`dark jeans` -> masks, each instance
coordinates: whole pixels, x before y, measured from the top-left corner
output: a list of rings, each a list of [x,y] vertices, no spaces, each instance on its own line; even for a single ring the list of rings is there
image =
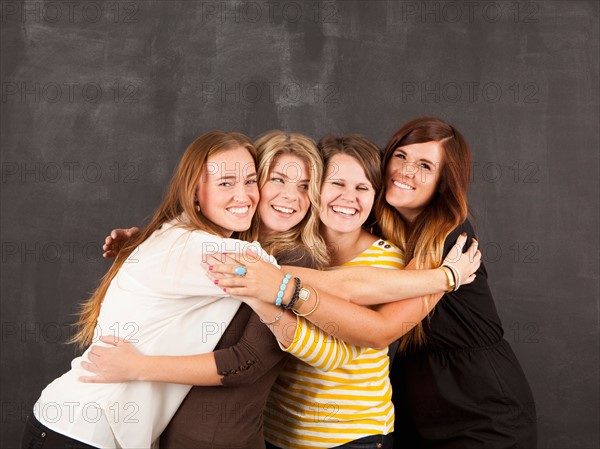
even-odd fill
[[[22,437],[21,449],[96,449],[96,448],[56,432],[48,428],[42,424],[32,415],[28,417]]]
[[[333,448],[331,449],[392,449],[393,443],[393,433],[386,435],[373,435],[364,437]],[[267,442],[266,442],[266,449],[281,449]]]

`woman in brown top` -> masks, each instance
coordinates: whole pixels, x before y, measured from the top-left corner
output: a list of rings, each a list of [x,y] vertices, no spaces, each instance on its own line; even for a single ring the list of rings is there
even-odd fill
[[[160,449],[260,449],[265,447],[262,431],[262,413],[271,387],[286,361],[287,354],[281,350],[273,334],[248,305],[242,304],[234,318],[225,330],[214,352],[190,357],[177,357],[177,362],[171,357],[142,357],[131,345],[120,340],[107,342],[115,344],[114,348],[98,348],[94,350],[97,357],[105,356],[101,368],[91,364],[84,367],[98,375],[81,380],[91,382],[124,381],[129,380],[164,381],[195,385],[186,397],[160,439]],[[314,141],[304,135],[273,131],[264,135],[256,141],[258,156],[258,178],[261,197],[251,230],[238,237],[250,241],[258,239],[265,250],[273,254],[280,264],[319,268],[327,264],[327,251],[319,232],[319,194],[323,173],[322,159]],[[124,240],[136,232],[130,231],[115,231],[106,239],[105,256],[113,257]],[[214,327],[209,324],[201,331],[218,332],[218,323]],[[107,363],[109,351],[112,359]]]

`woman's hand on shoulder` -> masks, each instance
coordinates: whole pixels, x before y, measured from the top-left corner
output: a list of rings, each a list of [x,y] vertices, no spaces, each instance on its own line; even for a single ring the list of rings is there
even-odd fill
[[[102,248],[104,252],[103,253],[103,258],[115,258],[125,243],[132,237],[139,233],[140,229],[136,227],[132,227],[128,229],[116,229],[112,230],[110,234],[105,238],[105,242]]]
[[[462,233],[458,238],[442,263],[442,265],[450,265],[457,269],[460,275],[460,285],[464,285],[472,283],[477,278],[475,274],[481,263],[481,253],[478,248],[478,242],[473,238],[470,246],[465,253],[463,251],[467,238],[467,233]]]

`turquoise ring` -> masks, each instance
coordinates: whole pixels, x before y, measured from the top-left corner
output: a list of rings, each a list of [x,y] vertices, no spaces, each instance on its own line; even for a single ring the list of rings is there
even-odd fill
[[[246,267],[242,266],[238,266],[234,269],[234,273],[237,275],[242,277],[246,275],[247,274],[247,270]]]

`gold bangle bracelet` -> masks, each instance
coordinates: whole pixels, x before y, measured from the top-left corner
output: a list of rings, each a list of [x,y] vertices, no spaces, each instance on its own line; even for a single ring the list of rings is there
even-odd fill
[[[308,287],[305,288],[311,288],[315,294],[315,304],[313,308],[308,312],[304,314],[301,314],[295,311],[296,315],[300,317],[306,317],[310,315],[316,310],[318,306],[320,301],[320,297],[317,290],[315,288],[306,286]]]
[[[448,290],[445,292],[450,292],[454,291],[455,287],[455,284],[454,275],[451,270],[451,269],[445,266],[441,266],[440,269],[445,273],[448,280]]]

